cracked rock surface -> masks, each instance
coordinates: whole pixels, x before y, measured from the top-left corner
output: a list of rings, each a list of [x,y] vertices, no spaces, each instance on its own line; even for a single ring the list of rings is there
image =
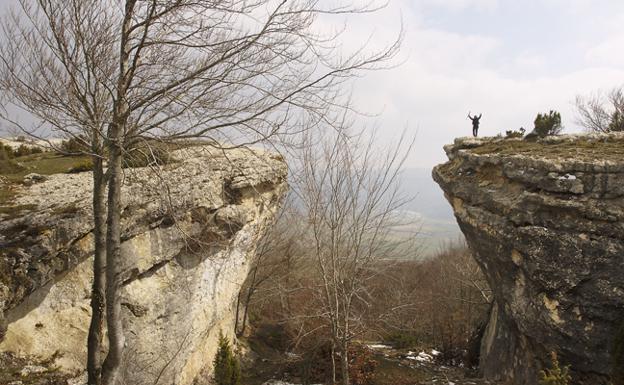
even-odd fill
[[[612,349],[616,331],[624,321],[624,136],[613,134],[551,137],[532,142],[515,139],[486,138],[482,139],[461,138],[445,148],[450,161],[434,168],[433,177],[444,191],[454,210],[456,218],[477,261],[483,270],[493,291],[495,301],[481,347],[481,370],[487,379],[510,380],[515,384],[536,384],[539,370],[549,365],[549,351],[556,351],[562,364],[569,364],[573,372],[573,382],[580,384],[606,384],[613,365]]]
[[[204,147],[192,147],[172,154],[177,161],[156,170],[147,168],[127,169],[123,191],[123,285],[122,297],[126,344],[123,377],[124,383],[141,384],[166,383],[191,384],[195,378],[210,367],[220,328],[225,332],[232,329],[234,301],[246,276],[257,242],[272,219],[286,190],[286,165],[280,156],[258,150],[240,149],[222,151]],[[90,313],[90,290],[92,279],[92,254],[91,173],[50,175],[46,180],[22,188],[14,203],[33,209],[17,218],[0,220],[0,350],[46,358],[58,351],[62,354],[55,363],[66,371],[81,371],[86,364],[86,342]]]

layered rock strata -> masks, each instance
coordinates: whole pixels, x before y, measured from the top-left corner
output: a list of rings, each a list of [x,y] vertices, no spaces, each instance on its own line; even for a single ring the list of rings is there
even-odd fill
[[[493,292],[494,304],[481,346],[481,369],[486,378],[508,380],[515,384],[536,384],[540,369],[549,365],[551,352],[556,352],[561,363],[571,365],[574,383],[606,384],[613,367],[624,362],[614,362],[614,337],[624,320],[624,135],[582,135],[551,137],[532,142],[516,139],[487,138],[483,139],[461,138],[445,148],[450,161],[434,168],[433,177],[444,191],[454,210],[456,218],[477,261],[486,275]]]

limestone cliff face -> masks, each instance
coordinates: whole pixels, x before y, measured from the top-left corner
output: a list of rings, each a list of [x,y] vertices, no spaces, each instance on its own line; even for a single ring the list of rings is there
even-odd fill
[[[286,189],[286,165],[280,157],[258,151],[241,150],[219,151],[198,147],[175,153],[177,161],[156,173],[148,169],[128,169],[124,188],[123,235],[124,282],[122,296],[126,343],[123,380],[129,384],[189,384],[210,369],[220,328],[226,333],[232,330],[234,301],[247,272],[256,243],[273,216]],[[46,181],[24,188],[14,204],[33,208],[31,212],[14,219],[0,221],[0,314],[2,322],[0,350],[47,357],[58,351],[63,354],[56,362],[66,370],[82,370],[86,361],[86,342],[90,313],[90,288],[92,280],[92,242],[90,209],[90,173],[69,175],[53,175]]]
[[[548,360],[548,352],[556,350],[562,363],[571,365],[575,383],[605,384],[613,364],[611,353],[616,330],[624,320],[624,136],[567,136],[547,138],[536,142],[496,139],[459,139],[445,148],[450,161],[433,169],[433,177],[443,189],[454,210],[458,222],[476,259],[486,275],[494,294],[495,302],[482,343],[481,356],[481,370],[488,379],[511,379],[514,384],[536,384],[537,373]]]

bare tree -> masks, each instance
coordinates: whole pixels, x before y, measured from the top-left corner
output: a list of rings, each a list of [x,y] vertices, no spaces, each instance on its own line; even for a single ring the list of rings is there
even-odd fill
[[[360,337],[373,326],[369,313],[379,314],[378,310],[370,308],[378,302],[375,286],[388,268],[392,267],[398,259],[414,253],[414,241],[394,234],[395,226],[406,224],[397,212],[405,201],[398,193],[398,174],[404,159],[411,146],[400,143],[386,151],[374,146],[375,138],[364,134],[350,135],[348,131],[340,126],[319,141],[309,136],[302,151],[300,164],[296,165],[292,178],[292,195],[276,226],[267,235],[257,257],[256,274],[251,274],[243,290],[248,299],[241,298],[241,303],[279,324],[283,325],[293,351],[303,351],[302,362],[305,373],[310,362],[324,359],[324,350],[331,347],[331,376],[333,382],[340,374],[343,383],[349,381],[349,347],[353,339]],[[334,359],[339,355],[343,360],[338,366]],[[342,373],[336,373],[339,366]]]
[[[383,151],[374,146],[375,138],[366,139],[363,134],[351,136],[346,129],[339,129],[334,136],[329,136],[318,145],[311,145],[304,151],[301,193],[305,208],[305,218],[309,226],[311,257],[315,264],[318,280],[314,288],[319,307],[318,314],[325,322],[330,332],[332,351],[337,349],[341,358],[341,384],[349,385],[349,348],[351,340],[362,332],[366,310],[372,302],[368,283],[382,271],[382,266],[396,260],[400,249],[390,233],[397,220],[396,211],[406,202],[397,192],[399,172],[412,143],[405,146],[402,139],[396,147]],[[333,365],[333,375],[335,381],[335,365]]]
[[[95,384],[101,370],[102,331],[104,318],[105,294],[106,197],[105,192],[106,177],[104,171],[106,126],[110,118],[112,79],[115,73],[115,62],[107,59],[114,58],[112,34],[114,29],[114,19],[106,4],[94,2],[73,2],[64,7],[48,2],[29,2],[21,1],[21,12],[13,12],[6,16],[2,29],[3,39],[0,48],[0,86],[2,107],[11,106],[32,115],[36,122],[34,127],[26,127],[16,117],[9,114],[4,110],[0,117],[11,126],[18,126],[23,132],[39,137],[45,134],[41,129],[46,128],[67,139],[75,141],[93,160],[94,278],[91,301],[92,315],[88,339],[88,356],[87,363],[90,383]]]
[[[94,194],[95,274],[92,331],[89,338],[89,383],[117,384],[124,343],[119,294],[121,279],[121,194],[123,161],[139,143],[152,139],[167,141],[192,138],[218,139],[236,145],[260,142],[276,136],[331,122],[343,100],[342,85],[364,70],[378,69],[396,54],[401,38],[380,51],[370,52],[363,45],[346,54],[338,43],[342,31],[328,33],[317,30],[318,17],[372,12],[379,8],[370,5],[344,4],[324,7],[318,0],[123,0],[19,0],[19,7],[4,20],[2,31],[4,36],[0,52],[0,83],[3,107],[2,118],[32,135],[41,136],[50,131],[85,142],[94,160]],[[102,320],[96,318],[105,301],[108,351],[100,372],[99,350]],[[29,127],[8,112],[16,108],[33,115],[37,122]],[[104,205],[104,186],[108,187],[108,196]]]
[[[250,307],[255,296],[258,292],[274,285],[267,285],[268,281],[279,282],[283,277],[292,275],[288,268],[290,259],[295,253],[301,254],[297,243],[301,236],[302,228],[296,225],[293,219],[292,196],[287,197],[275,219],[275,223],[262,238],[256,252],[250,272],[239,293],[237,300],[235,330],[238,336],[244,335],[246,329]],[[263,301],[270,295],[283,294],[284,290],[273,290],[271,294],[263,292]]]
[[[624,131],[624,91],[622,87],[617,87],[612,89],[607,93],[600,91],[588,97],[577,96],[576,100],[576,104],[578,116],[577,120],[578,124],[591,131],[604,133],[609,132]]]
[[[471,347],[470,339],[476,335],[487,318],[492,296],[485,277],[464,242],[447,244],[436,253],[429,258],[417,258],[410,260],[404,260],[393,266],[382,276],[375,279],[373,285],[375,303],[372,310],[380,315],[371,320],[372,328],[381,331],[381,335],[397,347],[410,348],[425,344],[442,351],[449,358],[461,358],[464,351]]]

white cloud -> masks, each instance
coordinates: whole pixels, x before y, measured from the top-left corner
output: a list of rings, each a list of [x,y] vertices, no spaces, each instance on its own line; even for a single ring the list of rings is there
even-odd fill
[[[395,138],[407,124],[411,132],[417,132],[417,143],[408,163],[408,167],[429,167],[446,159],[442,146],[458,136],[471,135],[471,124],[466,118],[466,112],[483,113],[481,135],[493,135],[523,126],[530,131],[537,113],[554,109],[560,111],[567,131],[578,131],[573,101],[577,95],[584,95],[601,88],[608,88],[621,83],[624,78],[624,54],[619,57],[624,41],[624,32],[615,34],[617,11],[609,15],[590,14],[592,2],[584,0],[544,0],[552,6],[560,7],[562,14],[577,14],[580,20],[600,18],[613,32],[611,38],[592,48],[592,42],[600,39],[601,34],[585,34],[586,40],[579,39],[584,30],[574,35],[557,35],[557,43],[579,53],[581,58],[572,63],[565,61],[567,51],[554,52],[557,47],[541,46],[535,51],[528,42],[520,49],[505,39],[504,31],[479,32],[480,28],[463,29],[452,26],[445,30],[443,25],[424,21],[429,14],[423,11],[425,6],[443,8],[455,12],[469,7],[506,8],[505,1],[453,0],[424,0],[414,3],[404,0],[399,0],[374,23],[356,24],[358,34],[372,27],[381,32],[378,36],[382,41],[397,26],[396,9],[403,8],[406,31],[403,54],[408,55],[406,62],[398,68],[366,75],[355,88],[356,100],[363,110],[373,112],[383,109],[383,114],[377,121],[383,135]],[[515,15],[511,22],[520,25],[532,15]],[[587,61],[583,63],[583,54],[587,50]],[[574,26],[575,18],[565,21]],[[544,29],[543,37],[552,32]],[[532,31],[539,38],[539,31]]]
[[[509,70],[505,72],[521,74],[526,73],[532,74],[539,73],[544,71],[546,67],[546,60],[544,56],[535,54],[527,51],[524,51],[513,58],[508,68],[502,70]]]
[[[624,33],[620,33],[609,38],[596,46],[590,48],[587,52],[585,58],[591,63],[596,65],[618,67],[624,66],[624,50],[621,49],[624,47]]]
[[[432,29],[414,29],[409,32],[405,49],[410,51],[413,60],[422,66],[436,72],[445,72],[464,73],[468,71],[474,71],[488,66],[488,58],[500,45],[500,41],[496,38],[474,35],[463,35]]]
[[[530,131],[536,113],[555,109],[560,111],[568,131],[578,131],[573,103],[575,96],[619,84],[624,78],[624,67],[603,67],[597,60],[594,66],[565,71],[544,71],[549,58],[526,51],[515,52],[498,37],[470,34],[461,34],[424,27],[420,23],[409,24],[403,49],[410,57],[402,66],[392,70],[370,74],[355,88],[357,101],[365,111],[377,112],[383,108],[379,123],[384,134],[395,137],[407,124],[412,132],[417,132],[417,143],[408,165],[412,167],[429,167],[446,159],[441,147],[458,136],[470,135],[471,129],[470,123],[466,118],[466,112],[483,113],[481,135],[495,135],[509,129],[517,129],[522,126]],[[512,56],[507,60],[498,60],[503,50]]]
[[[474,7],[485,10],[493,10],[498,6],[499,2],[498,0],[420,0],[418,3],[423,5],[444,8],[454,11],[459,11],[470,7]]]
[[[622,84],[624,76],[624,13],[618,13],[624,6],[612,6],[608,11],[599,7],[608,0],[539,0],[538,8],[544,4],[561,9],[561,14],[572,15],[566,23],[574,27],[587,24],[587,20],[600,20],[608,35],[590,30],[579,29],[573,36],[557,36],[557,43],[571,46],[581,58],[571,66],[563,66],[551,57],[551,46],[535,51],[530,41],[520,48],[505,40],[504,31],[480,32],[488,29],[471,25],[468,32],[430,20],[425,8],[435,8],[436,16],[445,12],[469,12],[472,8],[500,12],[514,0],[393,0],[388,8],[374,14],[356,16],[350,23],[343,40],[345,49],[356,49],[371,35],[370,48],[375,49],[393,41],[399,31],[399,20],[403,19],[406,35],[399,61],[406,61],[400,67],[390,70],[370,73],[356,84],[354,96],[361,110],[374,113],[384,110],[377,120],[382,137],[396,137],[407,124],[411,132],[418,132],[416,145],[407,167],[428,167],[445,160],[442,146],[457,137],[471,134],[470,123],[466,118],[466,112],[483,113],[481,135],[493,135],[522,126],[530,130],[535,114],[554,108],[560,111],[568,130],[575,130],[574,96]],[[510,23],[529,28],[532,14],[514,15]],[[320,28],[326,28],[337,20],[323,20]],[[547,36],[551,30],[535,31],[537,36]],[[532,4],[534,9],[538,0],[526,0]]]

